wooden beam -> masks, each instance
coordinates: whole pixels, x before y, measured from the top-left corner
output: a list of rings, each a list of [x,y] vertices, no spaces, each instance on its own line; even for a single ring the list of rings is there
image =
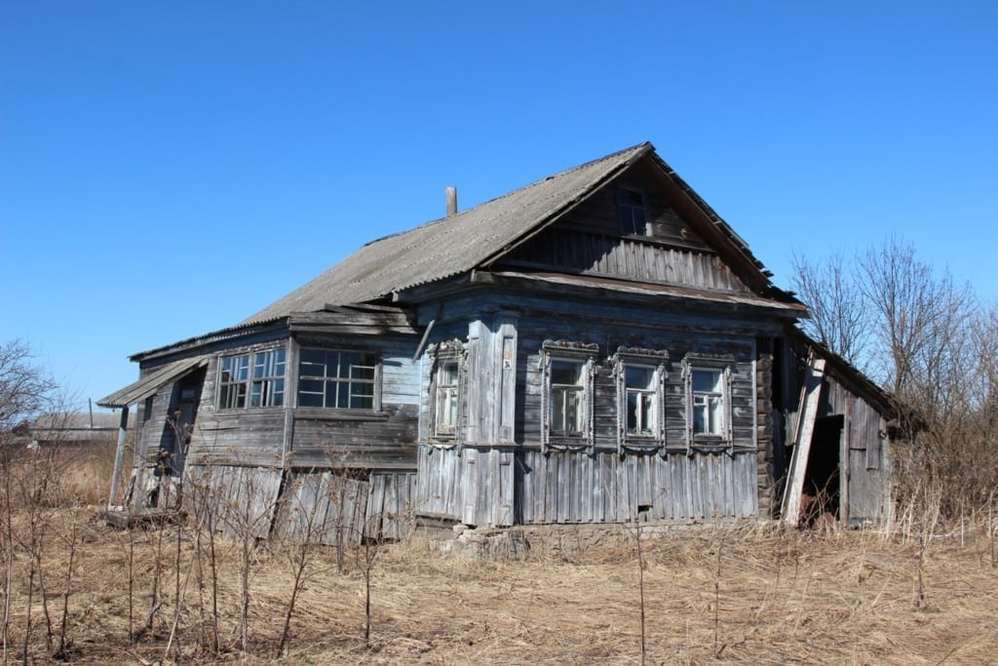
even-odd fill
[[[112,510],[118,494],[124,461],[125,445],[127,433],[129,406],[125,405],[121,409],[116,451],[109,495],[107,509]]]
[[[782,522],[796,527],[799,522],[801,499],[808,462],[815,423],[819,406],[821,389],[823,382],[826,359],[816,357],[812,349],[809,359],[808,368],[802,387],[797,422],[794,432],[794,449],[790,469],[790,474],[784,494],[782,510]]]

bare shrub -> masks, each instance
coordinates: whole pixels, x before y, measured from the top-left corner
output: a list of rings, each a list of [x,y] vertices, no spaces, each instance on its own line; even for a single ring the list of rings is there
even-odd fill
[[[943,518],[956,521],[965,506],[983,506],[991,490],[998,484],[998,450],[995,445],[998,428],[998,369],[994,356],[998,343],[998,308],[982,306],[968,285],[960,285],[948,274],[923,261],[912,246],[894,238],[869,249],[847,263],[838,258],[822,266],[798,258],[794,283],[815,317],[806,327],[824,343],[867,371],[893,394],[897,413],[894,430],[902,440],[893,449],[895,495],[900,512],[914,505],[918,491],[925,488],[943,488],[940,511]]]

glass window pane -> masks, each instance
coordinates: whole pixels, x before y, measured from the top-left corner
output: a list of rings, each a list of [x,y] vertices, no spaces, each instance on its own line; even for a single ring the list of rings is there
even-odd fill
[[[357,354],[349,352],[330,352],[330,375],[342,378],[349,378],[351,365],[359,364]]]
[[[581,432],[581,406],[580,404],[581,392],[579,391],[570,390],[566,392],[566,425],[569,432]]]
[[[299,393],[298,400],[299,406],[306,407],[323,407],[323,394]]]
[[[625,366],[625,383],[627,388],[643,389],[654,390],[654,369],[645,367]]]
[[[581,385],[581,377],[582,363],[578,362],[558,360],[553,360],[551,364],[551,384],[574,385]]]
[[[345,382],[329,382],[329,385],[335,386],[336,398],[335,402],[328,402],[326,406],[331,406],[335,405],[338,408],[347,408],[350,406],[349,383]],[[326,395],[331,395],[328,391]]]
[[[565,429],[565,390],[557,390],[553,392],[551,423],[551,430],[555,432],[563,432]]]
[[[638,400],[639,394],[629,392],[626,397],[626,425],[628,433],[634,433],[638,432]]]
[[[325,365],[302,361],[299,366],[299,375],[302,377],[316,377],[321,378],[325,376]]]
[[[639,206],[643,205],[643,200],[640,192],[633,190],[624,189],[620,191],[620,200],[623,204],[631,206]]]
[[[646,230],[645,219],[645,213],[643,208],[634,208],[632,210],[635,233],[644,234]]]
[[[447,414],[447,422],[449,426],[455,427],[457,423],[458,400],[457,399],[456,390],[452,389],[448,391],[447,406],[448,407]]]
[[[245,383],[236,385],[236,393],[234,407],[238,408],[242,408],[246,406],[246,401],[247,385]]]
[[[706,429],[707,423],[706,413],[707,414],[706,406],[702,405],[694,405],[693,414],[694,433],[704,433],[708,431]]]
[[[263,382],[253,382],[251,393],[250,405],[255,407],[261,406],[262,402],[262,398]]]
[[[353,395],[374,396],[374,383],[360,383],[354,382],[350,384],[350,390]]]
[[[699,392],[721,392],[721,375],[720,371],[704,370],[693,370],[692,378],[693,390]]]
[[[458,382],[458,366],[456,362],[446,362],[440,368],[438,378],[438,383],[443,386],[456,386]]]
[[[350,377],[354,379],[359,379],[374,380],[375,373],[375,369],[372,367],[357,366],[355,365],[350,367]]]
[[[710,402],[710,427],[709,432],[712,434],[721,434],[722,428],[722,401],[718,398],[713,398]]]
[[[373,398],[366,396],[352,396],[350,400],[350,407],[357,409],[373,409]]]
[[[324,390],[324,382],[317,380],[313,380],[301,379],[299,382],[299,392],[322,393]]]
[[[249,355],[237,357],[237,367],[236,378],[241,381],[249,380],[249,373],[250,359]]]
[[[654,393],[639,393],[642,419],[641,428],[642,434],[654,435],[655,421]]]
[[[322,350],[310,349],[301,349],[299,355],[301,362],[305,363],[320,364],[320,365],[325,363],[325,354]]]

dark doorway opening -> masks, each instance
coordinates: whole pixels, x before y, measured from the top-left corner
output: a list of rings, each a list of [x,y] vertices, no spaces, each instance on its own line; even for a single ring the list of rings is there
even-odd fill
[[[805,475],[801,504],[801,514],[803,523],[811,525],[837,521],[839,517],[840,499],[840,445],[845,418],[841,415],[816,418],[809,458]]]

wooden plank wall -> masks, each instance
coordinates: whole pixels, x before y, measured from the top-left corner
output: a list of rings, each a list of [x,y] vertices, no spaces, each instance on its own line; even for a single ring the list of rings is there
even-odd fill
[[[282,470],[268,467],[214,465],[188,465],[186,471],[187,477],[184,502],[208,502],[215,514],[214,521],[220,531],[233,536],[251,535],[262,539],[269,535],[283,475]]]
[[[699,331],[687,333],[630,327],[625,319],[615,325],[594,323],[586,320],[524,317],[520,319],[518,368],[524,397],[522,424],[518,441],[528,447],[541,445],[540,420],[542,377],[540,369],[541,347],[545,339],[560,339],[596,343],[600,348],[594,383],[595,402],[594,421],[595,444],[597,448],[617,449],[616,387],[609,358],[619,346],[666,350],[669,354],[665,387],[666,409],[666,447],[686,450],[685,384],[682,379],[682,360],[688,353],[709,354],[732,357],[731,412],[735,447],[755,448],[756,402],[754,390],[754,338]]]
[[[719,257],[710,252],[670,247],[650,241],[555,227],[527,243],[500,262],[500,266],[531,268],[600,276],[621,277],[643,282],[684,286],[719,291],[748,293],[748,289],[723,262]]]
[[[308,408],[294,408],[289,465],[300,468],[319,467],[397,469],[415,469],[420,391],[419,363],[411,360],[419,341],[414,337],[350,338],[311,335],[301,346],[366,349],[381,355],[381,407],[379,411]]]
[[[220,410],[216,408],[218,371],[221,355],[249,353],[283,345],[287,348],[287,340],[282,340],[230,347],[209,359],[196,422],[192,435],[188,457],[188,464],[201,465],[236,465],[280,467],[283,463],[283,441],[285,425],[284,408],[255,408]]]
[[[843,466],[846,470],[848,509],[848,521],[852,524],[880,521],[883,517],[885,504],[889,499],[890,476],[889,449],[890,442],[886,435],[886,423],[875,405],[849,388],[832,367],[826,374],[822,389],[822,396],[818,417],[841,415],[845,418],[848,449],[848,461]],[[783,399],[786,423],[791,424],[796,421],[797,403],[803,374],[800,369],[808,350],[804,345],[786,340],[783,357],[785,372],[784,381],[787,387]],[[792,436],[788,426],[787,437]]]
[[[283,537],[299,541],[309,536],[314,541],[328,545],[336,545],[342,537],[344,543],[359,543],[363,537],[397,540],[408,535],[413,525],[416,476],[414,472],[374,473],[368,478],[352,478],[348,475],[327,471],[297,470],[289,476],[275,530]]]
[[[608,186],[601,189],[566,216],[564,226],[574,227],[596,233],[611,234],[620,232],[616,206],[616,195],[618,188],[636,189],[643,193],[646,212],[652,239],[686,245],[695,249],[707,250],[708,246],[694,229],[676,210],[667,193],[661,186],[661,176],[653,165],[647,162],[639,162]]]
[[[480,449],[469,447],[447,449],[424,445],[419,447],[419,454],[416,493],[416,505],[418,514],[455,520],[471,525],[492,526],[506,526],[514,524],[514,451],[510,449]]]
[[[754,452],[743,452],[732,455],[722,452],[647,454],[632,453],[622,457],[614,452],[553,452],[547,455],[535,450],[524,450],[517,469],[518,498],[516,522],[525,524],[627,522],[637,518],[680,521],[702,520],[726,517],[751,517],[757,514],[756,463]]]
[[[155,489],[158,481],[156,470],[160,448],[165,444],[172,443],[173,435],[172,429],[167,424],[167,419],[174,396],[176,383],[172,382],[161,387],[153,396],[152,408],[147,415],[145,400],[140,403],[136,412],[136,448],[133,459],[131,486],[131,507],[138,509],[148,505],[149,494]]]
[[[629,521],[645,505],[650,517],[677,520],[756,515],[760,499],[760,468],[756,455],[756,437],[769,435],[769,393],[759,399],[756,390],[756,336],[725,331],[725,320],[610,304],[594,307],[533,297],[518,297],[519,316],[505,324],[515,326],[516,362],[514,441],[503,440],[495,421],[496,377],[497,335],[502,329],[496,315],[468,313],[464,330],[456,321],[433,331],[441,340],[457,337],[468,340],[469,385],[464,408],[468,420],[463,441],[435,441],[424,428],[420,434],[416,499],[417,513],[483,526],[519,523]],[[592,343],[599,345],[594,391],[595,451],[540,453],[541,349],[545,338]],[[646,452],[618,454],[616,389],[610,357],[619,346],[667,350],[670,354],[665,385],[666,411],[666,444]],[[733,441],[719,446],[695,443],[687,453],[685,394],[681,360],[690,352],[731,358]],[[476,307],[503,313],[511,303],[479,295]],[[420,406],[421,423],[428,422],[432,398],[424,391]],[[423,386],[430,386],[429,362],[424,358]],[[761,376],[764,382],[770,375],[768,366]],[[668,323],[660,328],[654,324],[665,319]]]
[[[827,414],[843,414],[846,418],[848,449],[848,519],[851,524],[880,521],[883,514],[890,473],[889,466],[886,462],[887,450],[886,427],[882,416],[871,403],[856,395],[831,375],[826,380],[827,398]]]

